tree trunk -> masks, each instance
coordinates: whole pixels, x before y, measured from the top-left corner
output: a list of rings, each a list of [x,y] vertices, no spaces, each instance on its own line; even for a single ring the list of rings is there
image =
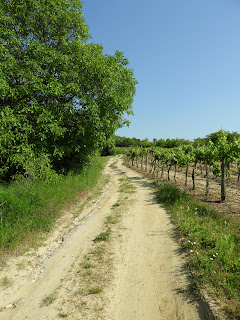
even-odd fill
[[[157,178],[159,174],[159,160],[157,160],[157,176],[156,174]]]
[[[206,195],[210,194],[209,193],[209,167],[210,166],[206,165]]]
[[[187,165],[186,170],[185,176],[186,176],[185,182],[185,186],[187,186],[188,170],[189,165]]]
[[[170,173],[171,165],[169,165],[168,170],[168,181],[170,181]]]
[[[226,198],[225,184],[226,176],[225,178],[226,165],[225,163],[221,163],[221,172],[222,170],[221,179],[221,201],[224,202]]]
[[[239,182],[240,178],[240,165],[238,165],[238,177],[237,181]]]
[[[164,163],[162,166],[161,175],[161,179],[163,179],[164,167]]]
[[[148,150],[146,156],[146,161],[145,170],[147,173],[148,167],[148,160],[149,152]]]
[[[177,168],[177,164],[175,164],[174,178],[175,184],[176,182],[176,174]]]
[[[196,161],[193,168],[192,175],[193,189],[194,191],[195,189],[195,172],[197,165],[197,161]]]
[[[155,176],[156,166],[156,164],[157,160],[154,160],[153,167],[153,176]]]

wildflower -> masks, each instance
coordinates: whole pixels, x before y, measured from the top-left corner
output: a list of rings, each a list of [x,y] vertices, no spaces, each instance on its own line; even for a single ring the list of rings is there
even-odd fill
[[[209,259],[213,261],[215,259],[211,258]]]
[[[194,250],[190,250],[191,254],[193,251]]]

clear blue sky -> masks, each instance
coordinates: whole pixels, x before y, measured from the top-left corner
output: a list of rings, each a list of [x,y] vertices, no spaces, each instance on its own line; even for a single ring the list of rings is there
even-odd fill
[[[152,139],[169,138],[177,138],[194,139],[222,129],[240,132],[240,0],[151,0],[147,1],[139,0],[83,0],[83,12],[92,37],[92,42],[101,43],[104,47],[104,53],[112,54],[117,50],[122,51],[130,63],[130,68],[134,70],[134,74],[139,83],[133,105],[134,116],[129,118],[131,122],[130,127],[119,129],[116,133],[121,136]]]

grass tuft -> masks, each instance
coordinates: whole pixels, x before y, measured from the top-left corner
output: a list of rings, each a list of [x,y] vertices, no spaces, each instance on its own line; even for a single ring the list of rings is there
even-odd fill
[[[100,287],[92,287],[94,288],[90,288],[88,292],[88,294],[98,294],[102,292],[104,290]]]
[[[110,236],[111,231],[112,230],[108,229],[105,231],[100,233],[93,241],[95,242],[108,241]]]
[[[68,316],[68,314],[66,313],[59,313],[59,317],[63,318],[67,318]]]
[[[13,284],[13,280],[9,279],[6,275],[0,282],[1,286],[5,287],[9,287]]]
[[[54,302],[57,298],[57,294],[58,293],[54,292],[50,294],[43,299],[41,306],[48,306]]]

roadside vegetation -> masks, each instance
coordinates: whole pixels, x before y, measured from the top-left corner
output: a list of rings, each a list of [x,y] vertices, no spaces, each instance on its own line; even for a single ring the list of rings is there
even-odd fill
[[[172,184],[162,182],[157,184],[156,194],[158,201],[166,207],[173,220],[182,239],[182,243],[184,247],[189,253],[189,260],[188,264],[193,275],[196,288],[200,294],[205,291],[212,298],[216,300],[231,319],[240,319],[240,289],[239,285],[240,273],[240,237],[239,224],[229,218],[197,200],[192,198],[187,194]]]
[[[79,0],[20,1],[1,0],[0,5],[0,165],[0,250],[11,249],[19,242],[27,240],[31,232],[49,231],[59,213],[67,204],[75,201],[78,196],[96,183],[101,172],[101,161],[93,158],[107,146],[112,144],[112,138],[116,130],[129,122],[124,116],[132,114],[132,104],[137,82],[127,60],[122,52],[116,51],[114,55],[103,54],[103,46],[89,41],[91,37],[82,12],[83,3]]]
[[[88,166],[74,172],[70,172],[66,175],[53,175],[51,179],[47,180],[36,180],[20,178],[7,184],[0,185],[0,251],[12,249],[22,242],[33,242],[39,232],[46,232],[50,231],[56,219],[60,216],[61,212],[66,206],[70,206],[77,202],[95,187],[101,176],[103,167],[106,162],[106,158],[95,157]]]

